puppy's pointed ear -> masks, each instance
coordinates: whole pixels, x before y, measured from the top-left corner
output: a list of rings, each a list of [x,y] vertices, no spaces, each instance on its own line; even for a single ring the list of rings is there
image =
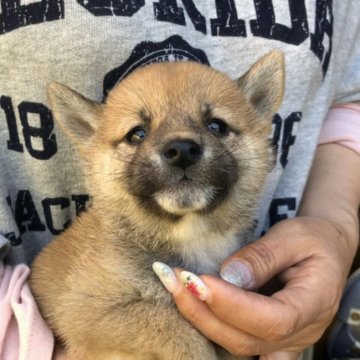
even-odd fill
[[[261,58],[242,76],[238,80],[238,86],[244,92],[245,97],[259,114],[264,118],[272,118],[280,107],[284,95],[285,69],[285,65],[284,54],[279,51],[272,51]]]
[[[48,96],[52,111],[57,122],[63,131],[79,146],[86,144],[93,135],[97,127],[100,120],[101,104],[90,100],[75,91],[64,85],[54,82],[48,86]]]

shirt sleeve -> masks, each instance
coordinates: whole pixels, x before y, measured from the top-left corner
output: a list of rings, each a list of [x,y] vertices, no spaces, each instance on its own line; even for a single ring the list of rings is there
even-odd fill
[[[12,267],[4,264],[0,261],[0,312],[1,316],[0,327],[0,358],[3,360],[12,360],[16,359],[23,360],[51,360],[54,347],[54,338],[52,333],[40,314],[27,282],[30,271],[26,265],[22,264]]]
[[[343,104],[356,102],[360,102],[360,35],[360,21],[358,21],[358,17],[351,17],[352,21],[347,27],[354,29],[350,38],[341,39],[349,44],[351,42],[351,52],[346,55],[340,52],[334,56],[334,60],[336,68],[343,68],[341,77],[336,85],[336,91],[333,99],[333,103],[341,103]],[[358,8],[360,5],[354,5]]]
[[[356,104],[346,104],[342,105],[336,105],[331,108],[324,123],[320,133],[319,144],[333,143],[337,143],[350,149],[360,155],[360,105]]]

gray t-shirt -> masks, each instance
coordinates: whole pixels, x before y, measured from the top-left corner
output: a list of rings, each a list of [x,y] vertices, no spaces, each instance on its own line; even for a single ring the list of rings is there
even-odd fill
[[[247,70],[252,63],[272,49],[278,49],[286,53],[286,90],[284,103],[273,121],[272,141],[277,155],[277,161],[269,177],[255,220],[255,237],[259,236],[263,230],[278,221],[296,214],[312,160],[321,126],[331,102],[360,101],[360,2],[356,0],[211,0],[207,1],[185,0],[134,1],[130,0],[4,0],[0,7],[0,249],[0,255],[5,253],[5,247],[11,245],[6,260],[11,263],[30,262],[43,246],[66,227],[87,205],[89,201],[79,163],[78,155],[69,141],[56,127],[46,97],[46,85],[53,81],[62,82],[94,100],[103,100],[114,84],[134,69],[152,62],[188,60],[206,63],[236,78]]]

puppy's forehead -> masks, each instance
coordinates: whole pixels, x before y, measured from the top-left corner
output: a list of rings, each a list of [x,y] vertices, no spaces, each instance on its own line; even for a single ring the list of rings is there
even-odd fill
[[[150,112],[156,116],[159,111],[167,111],[171,108],[184,108],[189,109],[202,107],[206,104],[212,105],[217,104],[230,105],[235,97],[238,101],[239,91],[234,81],[230,80],[227,76],[207,66],[198,63],[190,62],[180,62],[176,63],[169,63],[153,64],[137,70],[126,78],[110,92],[107,102],[107,105],[115,110],[115,106],[119,109],[133,111],[144,114]]]

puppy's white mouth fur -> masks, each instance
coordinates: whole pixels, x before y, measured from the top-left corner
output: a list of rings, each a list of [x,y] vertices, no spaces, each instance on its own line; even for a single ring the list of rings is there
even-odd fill
[[[202,186],[195,184],[188,184],[189,180],[183,180],[175,184],[172,184],[157,192],[153,195],[155,200],[161,208],[170,213],[177,215],[182,215],[202,210],[208,206],[214,198],[216,191],[215,187],[210,185],[206,186]]]

